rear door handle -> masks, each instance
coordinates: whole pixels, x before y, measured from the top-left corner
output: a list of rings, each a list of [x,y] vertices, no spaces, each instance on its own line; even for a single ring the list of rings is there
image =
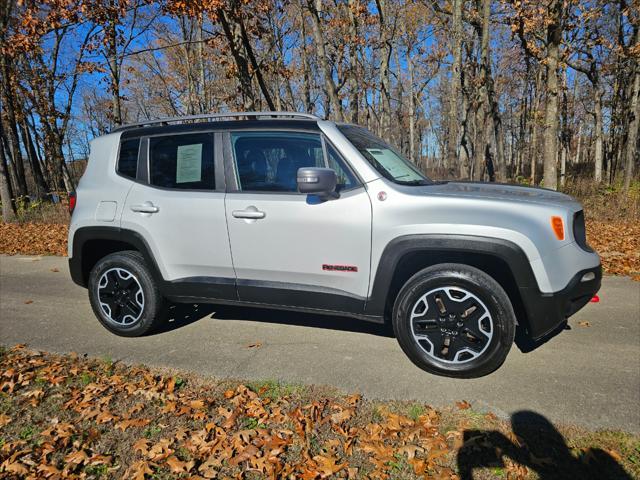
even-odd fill
[[[265,218],[266,215],[264,211],[260,211],[254,206],[250,206],[243,210],[233,210],[232,214],[234,218],[238,218],[255,220]]]
[[[133,205],[130,207],[133,212],[152,214],[150,213],[156,213],[160,210],[159,209],[156,205],[155,207],[152,202],[146,201],[139,205]]]

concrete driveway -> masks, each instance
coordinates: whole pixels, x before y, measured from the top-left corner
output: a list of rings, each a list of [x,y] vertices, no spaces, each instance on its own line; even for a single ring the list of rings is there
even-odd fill
[[[0,257],[0,344],[26,343],[33,348],[56,352],[75,352],[127,362],[177,368],[220,378],[259,379],[277,379],[282,381],[331,385],[348,392],[360,392],[371,398],[413,400],[437,406],[464,399],[470,401],[476,409],[489,410],[506,417],[517,410],[532,410],[555,422],[575,424],[593,428],[617,428],[640,433],[640,284],[623,277],[605,277],[598,304],[590,304],[569,320],[571,328],[535,350],[525,354],[514,347],[505,364],[497,371],[482,379],[456,380],[430,375],[415,367],[405,356],[386,328],[349,319],[277,311],[211,306],[177,306],[173,312],[174,319],[166,331],[149,337],[129,339],[117,337],[102,328],[92,313],[85,290],[73,284],[69,277],[66,258],[57,257]],[[248,348],[258,342],[262,346]]]

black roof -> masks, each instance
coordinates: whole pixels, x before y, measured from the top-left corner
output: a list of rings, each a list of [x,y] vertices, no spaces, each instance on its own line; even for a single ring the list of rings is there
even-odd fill
[[[164,134],[194,132],[239,129],[291,129],[317,131],[319,128],[316,120],[298,119],[266,119],[260,120],[250,119],[248,120],[217,120],[209,122],[185,123],[180,124],[156,125],[126,128],[122,130],[122,139],[146,136]]]

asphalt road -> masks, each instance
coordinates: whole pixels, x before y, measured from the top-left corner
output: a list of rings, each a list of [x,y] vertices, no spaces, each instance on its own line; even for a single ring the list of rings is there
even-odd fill
[[[407,359],[386,328],[349,319],[276,311],[199,305],[176,307],[167,331],[149,337],[128,339],[115,336],[102,328],[92,313],[85,290],[72,283],[68,274],[66,258],[57,257],[0,257],[0,344],[26,343],[33,348],[56,352],[76,352],[120,361],[181,369],[215,377],[252,380],[267,379],[334,386],[346,392],[361,392],[370,398],[413,400],[433,405],[450,405],[457,400],[468,400],[477,410],[488,410],[505,417],[518,410],[532,410],[553,421],[595,428],[617,428],[640,433],[640,284],[623,277],[605,277],[600,295],[601,302],[588,305],[570,320],[571,330],[567,330],[532,352],[524,353],[514,346],[502,368],[487,377],[471,380],[456,380],[429,375],[416,367]],[[260,347],[247,348],[259,341]]]

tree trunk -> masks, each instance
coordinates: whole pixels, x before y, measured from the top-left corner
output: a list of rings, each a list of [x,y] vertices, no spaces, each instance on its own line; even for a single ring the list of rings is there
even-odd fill
[[[5,150],[6,152],[3,136],[0,136],[0,201],[2,204],[2,213],[3,221],[6,222],[11,221],[15,219],[16,214],[13,202],[13,194],[8,173],[7,157],[6,159]]]
[[[357,124],[359,119],[359,96],[360,88],[358,76],[358,14],[359,0],[348,0],[349,32],[349,98],[350,120],[352,123]]]
[[[275,105],[272,99],[264,78],[261,67],[258,63],[253,52],[253,48],[247,33],[242,16],[242,13],[239,6],[235,10],[235,23],[239,25],[242,44],[250,61],[252,68],[261,91],[270,111],[276,111]]]
[[[117,32],[118,14],[117,7],[114,0],[109,1],[112,13],[105,26],[106,42],[106,53],[110,76],[110,84],[113,122],[116,126],[122,124],[121,100],[120,93],[120,73],[119,64],[117,56]]]
[[[206,113],[210,111],[211,107],[208,94],[209,92],[206,82],[206,72],[204,58],[204,49],[202,32],[203,30],[203,19],[201,16],[197,21],[197,27],[196,46],[199,92],[199,99],[200,113]]]
[[[307,8],[310,13],[312,21],[312,30],[317,51],[317,57],[322,73],[324,81],[326,94],[329,101],[334,119],[339,122],[343,122],[343,115],[342,106],[338,94],[337,87],[333,79],[331,66],[329,64],[328,58],[325,45],[325,40],[323,36],[321,14],[323,5],[322,0],[307,0]]]
[[[256,105],[249,68],[249,63],[245,53],[242,48],[242,34],[240,30],[240,26],[236,22],[230,23],[227,15],[224,10],[220,9],[217,11],[228,45],[237,68],[237,75],[240,86],[240,92],[242,96],[243,104],[243,108],[248,111],[254,111]]]
[[[36,189],[36,199],[42,199],[48,191],[48,188],[41,169],[40,165],[30,133],[26,125],[26,120],[23,119],[20,128],[21,137],[27,154]]]
[[[307,43],[306,25],[304,15],[304,11],[301,7],[300,11],[301,31],[302,35],[301,44],[301,51],[302,69],[303,91],[304,111],[308,113],[313,113],[314,109],[314,106],[311,100],[311,75],[307,51]]]
[[[452,31],[453,29],[453,61],[451,71],[451,81],[449,99],[448,126],[447,145],[447,152],[444,161],[444,166],[448,167],[451,163],[455,166],[457,162],[458,130],[459,123],[458,112],[458,100],[460,89],[460,76],[462,49],[462,18],[463,0],[453,0]]]
[[[638,135],[640,120],[640,68],[635,61],[635,70],[631,100],[630,105],[630,110],[631,118],[629,124],[625,153],[625,169],[623,189],[626,193],[629,190],[633,176],[634,166],[638,151],[637,147],[638,143]]]
[[[16,114],[13,102],[17,97],[11,87],[9,73],[3,71],[2,92],[2,104],[5,115],[0,119],[4,124],[3,131],[11,156],[9,167],[13,172],[16,184],[15,186],[17,195],[25,198],[28,194],[23,159],[18,135]]]
[[[562,6],[562,0],[553,0],[550,9],[550,23],[547,28],[546,85],[546,97],[544,135],[544,166],[543,177],[544,187],[555,190],[557,189],[557,165],[558,143],[558,77],[557,73],[559,60],[559,51],[562,34],[561,22]]]
[[[594,167],[594,181],[598,184],[602,182],[603,158],[603,139],[604,135],[603,124],[603,118],[601,90],[599,87],[599,82],[595,81],[593,87],[594,97],[595,137],[595,147],[594,158],[595,162]]]
[[[418,164],[418,159],[416,153],[416,95],[414,90],[415,86],[414,71],[413,61],[410,52],[410,46],[407,46],[406,58],[406,62],[409,75],[409,104],[408,108],[409,124],[409,156],[411,161]]]
[[[489,140],[489,133],[494,137],[496,150],[496,163],[499,180],[505,181],[507,176],[507,172],[505,156],[504,137],[502,129],[502,121],[496,96],[491,67],[490,42],[491,31],[490,28],[490,22],[491,0],[483,0],[482,19],[481,46],[481,77],[483,81],[482,88],[482,101],[484,105],[485,118],[487,123],[485,127],[487,131],[484,137],[487,143]],[[483,146],[483,153],[486,148]]]
[[[381,108],[380,117],[381,137],[387,141],[391,141],[391,93],[390,62],[392,53],[391,42],[387,20],[386,4],[384,0],[376,0],[378,13],[379,31],[380,63],[380,69],[379,73],[380,77]]]
[[[578,134],[576,153],[575,158],[573,164],[578,164],[580,160],[581,151],[582,135],[582,124],[580,124],[578,130]]]

